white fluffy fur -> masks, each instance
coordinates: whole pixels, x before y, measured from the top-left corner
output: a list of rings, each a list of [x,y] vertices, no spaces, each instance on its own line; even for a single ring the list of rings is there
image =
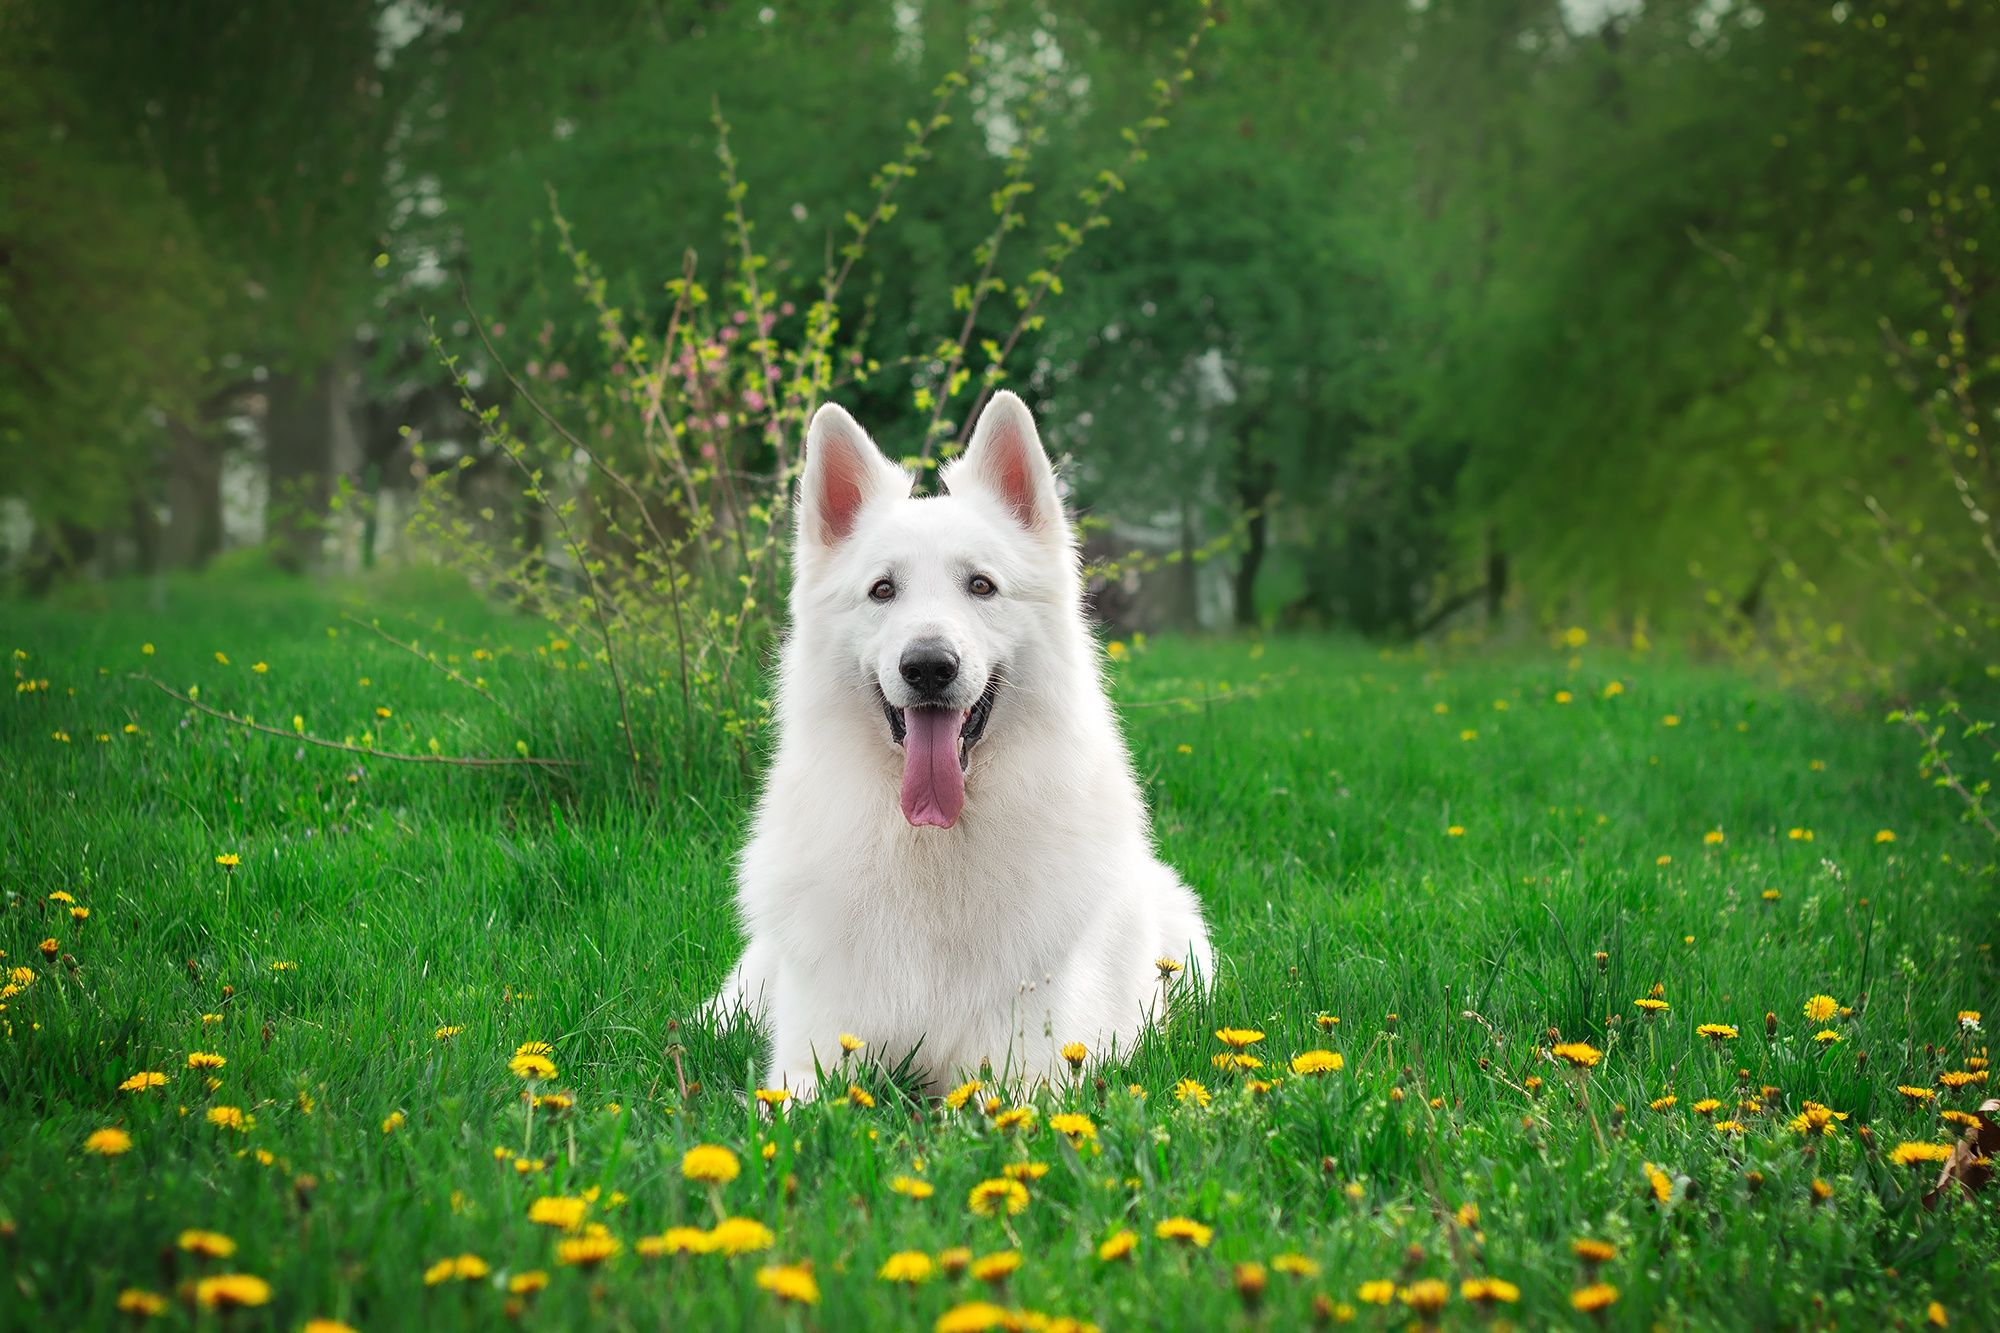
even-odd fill
[[[910,475],[887,460],[842,408],[826,405],[813,420],[800,496],[796,575],[776,702],[777,748],[738,875],[738,902],[749,945],[716,1001],[770,1022],[774,1046],[766,1083],[812,1096],[816,1067],[839,1063],[838,1034],[853,1033],[891,1065],[915,1050],[914,1067],[933,1089],[988,1062],[1002,1075],[1045,1076],[1065,1042],[1125,1050],[1161,1003],[1160,957],[1189,964],[1177,986],[1209,973],[1213,961],[1198,900],[1152,852],[1147,814],[1101,676],[1083,609],[1075,543],[1030,412],[1017,396],[1001,391],[984,412],[966,455],[943,471],[947,495],[912,499]],[[965,707],[997,672],[1001,683],[984,736],[970,751],[964,812],[952,828],[912,827],[898,803],[904,753],[892,740],[876,688],[899,707],[911,702],[896,665],[906,643],[939,636],[958,649]],[[997,596],[973,598],[966,583],[977,572],[998,583]],[[868,589],[886,575],[897,584],[893,602],[872,602]]]

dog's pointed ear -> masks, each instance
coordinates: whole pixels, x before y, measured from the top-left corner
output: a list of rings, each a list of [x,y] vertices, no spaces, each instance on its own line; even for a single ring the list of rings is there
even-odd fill
[[[1031,411],[1013,391],[998,390],[983,410],[965,454],[945,470],[942,481],[956,495],[977,487],[998,499],[1022,526],[1039,535],[1061,537],[1068,531],[1054,473],[1041,442]]]
[[[863,510],[872,503],[908,495],[912,479],[906,471],[890,462],[848,412],[831,402],[816,411],[809,428],[800,494],[799,523],[800,546],[803,551],[831,550],[851,535]]]

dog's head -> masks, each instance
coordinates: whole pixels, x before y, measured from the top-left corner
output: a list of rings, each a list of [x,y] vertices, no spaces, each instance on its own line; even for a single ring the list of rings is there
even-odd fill
[[[981,414],[967,451],[943,469],[944,496],[912,498],[910,474],[888,460],[847,412],[831,403],[819,409],[810,426],[798,510],[794,630],[816,660],[792,664],[794,670],[835,673],[843,702],[877,715],[883,744],[902,748],[901,808],[910,825],[950,828],[961,815],[974,748],[991,728],[1005,727],[1009,681],[1021,679],[1055,648],[1065,618],[1074,619],[1074,557],[1069,525],[1032,416],[1018,396],[1001,390]]]

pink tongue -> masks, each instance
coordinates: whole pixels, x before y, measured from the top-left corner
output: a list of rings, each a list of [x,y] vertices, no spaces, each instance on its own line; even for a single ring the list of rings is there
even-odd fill
[[[964,802],[964,780],[958,757],[958,739],[966,715],[958,709],[912,707],[905,710],[905,733],[906,766],[901,787],[901,807],[911,826],[950,828],[960,815]]]

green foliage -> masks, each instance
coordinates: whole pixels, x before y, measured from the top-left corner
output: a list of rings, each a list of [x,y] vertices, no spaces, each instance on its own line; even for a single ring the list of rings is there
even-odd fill
[[[69,90],[47,75],[48,47],[33,28],[12,16],[0,20],[0,175],[8,184],[0,194],[0,459],[5,464],[7,492],[24,501],[34,519],[56,531],[93,530],[125,520],[128,500],[149,490],[158,418],[187,412],[209,368],[204,333],[216,311],[214,285],[224,274],[187,212],[154,172],[97,152],[58,130],[77,110]]]
[[[0,950],[35,978],[0,1004],[0,1220],[11,1224],[12,1310],[55,1327],[108,1326],[127,1286],[167,1295],[166,1327],[215,1325],[174,1302],[179,1280],[230,1270],[269,1280],[271,1307],[231,1317],[289,1328],[323,1315],[366,1329],[494,1326],[515,1273],[549,1272],[526,1323],[779,1327],[789,1318],[753,1280],[758,1266],[812,1260],[822,1301],[797,1323],[921,1328],[986,1289],[967,1277],[902,1291],[874,1276],[893,1251],[1022,1250],[1001,1302],[1118,1327],[1304,1325],[1316,1294],[1357,1308],[1360,1326],[1405,1319],[1359,1300],[1363,1281],[1447,1281],[1446,1327],[1485,1327],[1457,1283],[1486,1272],[1519,1284],[1522,1326],[1772,1328],[1811,1310],[1840,1326],[1919,1324],[1933,1299],[1963,1328],[1995,1323],[1991,1198],[1927,1212],[1918,1199],[1935,1170],[1891,1165],[1894,1145],[1952,1138],[1937,1109],[1977,1105],[1977,1088],[1919,1107],[1894,1091],[1964,1065],[1987,1040],[1956,1015],[2000,1009],[1988,921],[1994,890],[1990,848],[1897,775],[1894,735],[1735,675],[1622,652],[1459,662],[1326,640],[1151,643],[1108,668],[1165,854],[1202,892],[1223,960],[1215,994],[1130,1051],[1032,1096],[1039,1124],[1003,1133],[977,1110],[907,1103],[862,1054],[850,1067],[878,1104],[791,1106],[768,1121],[743,1104],[755,1040],[689,1018],[734,958],[727,895],[747,794],[724,755],[707,755],[685,800],[630,801],[612,696],[572,685],[579,651],[436,580],[302,593],[295,583],[76,589],[58,607],[8,608],[16,688],[0,716],[0,783],[17,796],[0,830]],[[719,1202],[776,1233],[760,1254],[644,1259],[638,1239],[716,1220],[709,1192],[680,1174],[685,1150],[724,1143],[742,1163]],[[144,672],[223,710],[326,738],[456,757],[534,752],[592,761],[573,770],[429,768],[264,736],[190,709],[126,673]],[[558,1264],[559,1234],[527,1220],[532,1200],[597,1191],[588,1211],[625,1249],[595,1273]],[[1049,1166],[1007,1226],[968,1213],[972,1186],[1025,1159]],[[568,1107],[525,1112],[508,1057],[525,1041],[548,1041]],[[1260,1096],[1212,1063],[1222,1025],[1262,1030],[1250,1049],[1284,1085]],[[1293,1251],[1320,1266],[1314,1278],[1270,1274],[1260,1315],[1243,1309],[1231,1267]],[[184,1227],[223,1231],[240,1247],[224,1266],[173,1249]],[[472,1252],[501,1280],[424,1284],[428,1267]],[[1549,1029],[1605,1052],[1586,1079],[1551,1059]],[[1207,1249],[1176,1249],[1154,1230],[1177,1214],[1216,1228]],[[1601,1325],[1567,1304],[1590,1275],[1620,1289]],[[1091,1116],[1096,1149],[1072,1150],[1048,1124],[1058,1110]],[[1851,1116],[1811,1141],[1789,1126],[1809,1099]],[[1283,1065],[1311,1048],[1343,1053],[1338,1074],[1295,1079]],[[1123,1227],[1140,1237],[1130,1266],[1097,1261],[1093,1247]],[[116,1124],[134,1139],[123,1157],[86,1156],[86,1136]],[[1747,1129],[1730,1138],[1690,1108],[1719,1097]],[[1569,1250],[1584,1235],[1612,1242],[1617,1256],[1594,1271]],[[198,1049],[226,1057],[213,1091],[184,1062]],[[1631,1003],[1659,983],[1672,1009],[1649,1022]],[[1822,1024],[1801,1012],[1816,993],[1853,1009]],[[208,1122],[217,1105],[255,1117],[247,1133]],[[116,1090],[141,1069],[170,1079],[145,1095]],[[1213,1094],[1205,1110],[1174,1095],[1184,1077]],[[1694,1033],[1706,1021],[1739,1029],[1720,1047]],[[896,1193],[899,1174],[931,1182],[927,1200]],[[449,676],[482,679],[515,716]],[[1648,1162],[1665,1172],[1670,1202],[1655,1203]]]
[[[922,181],[970,88],[987,88],[989,53],[978,47],[934,84],[927,106],[904,124],[902,148],[871,175],[872,198],[845,213],[843,238],[816,276],[802,277],[762,248],[728,120],[713,113],[726,258],[709,272],[689,249],[662,318],[642,299],[631,309],[559,209],[553,230],[594,336],[582,375],[554,356],[554,322],[543,323],[518,369],[476,308],[467,308],[480,346],[461,355],[432,326],[431,343],[479,437],[473,450],[414,442],[426,475],[414,527],[450,565],[553,622],[567,640],[591,645],[577,666],[614,695],[633,775],[682,782],[701,756],[726,748],[747,774],[755,738],[768,716],[759,667],[774,642],[786,588],[792,493],[809,418],[828,397],[881,382],[909,385],[901,410],[924,424],[899,450],[893,418],[882,442],[922,476],[959,450],[986,395],[1006,378],[1018,345],[1042,328],[1049,298],[1062,295],[1064,267],[1108,221],[1102,210],[1141,164],[1184,82],[1205,21],[1177,48],[1111,157],[1040,230],[1034,254],[1017,258],[1036,187],[1031,174],[1049,88],[1030,88],[1008,107],[1018,138],[998,159],[985,234],[969,244],[973,278],[951,288],[956,337],[924,338],[886,364],[868,352],[873,308],[856,309],[851,290],[916,182]],[[480,385],[504,380],[511,401],[481,398]],[[480,482],[480,469],[503,473],[497,487]]]

